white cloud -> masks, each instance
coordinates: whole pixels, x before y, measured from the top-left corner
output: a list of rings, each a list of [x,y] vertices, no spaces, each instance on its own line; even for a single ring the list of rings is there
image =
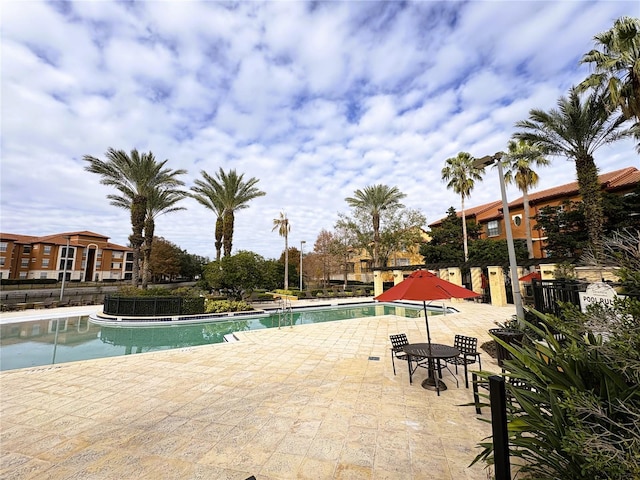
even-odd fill
[[[130,230],[128,214],[109,205],[106,195],[112,191],[83,169],[82,155],[102,156],[108,148],[150,150],[172,168],[185,168],[188,187],[203,169],[211,174],[230,167],[260,180],[259,187],[268,193],[237,214],[234,249],[250,249],[270,258],[280,256],[283,240],[270,228],[279,211],[286,210],[292,223],[291,243],[305,239],[309,248],[322,228],[331,229],[339,213],[348,211],[344,198],[370,184],[397,185],[407,196],[406,205],[423,210],[430,222],[445,215],[448,206],[459,208],[459,198],[444,185],[439,175],[445,159],[465,150],[478,156],[504,149],[517,121],[526,118],[531,108],[550,109],[589,69],[576,62],[592,45],[593,35],[608,28],[619,15],[630,14],[628,2],[555,3],[551,2],[242,2],[235,4],[204,1],[178,2],[28,2],[4,1],[1,22],[2,153],[1,176],[2,231],[40,235],[87,228],[110,236],[113,242],[126,244]],[[190,198],[183,203],[187,210],[158,218],[157,233],[191,252],[213,257],[213,215]],[[630,140],[598,151],[595,159],[604,172],[638,163]],[[552,166],[541,172],[541,189],[575,179],[572,162],[555,158]],[[497,175],[490,175],[473,193],[471,204],[498,199]]]

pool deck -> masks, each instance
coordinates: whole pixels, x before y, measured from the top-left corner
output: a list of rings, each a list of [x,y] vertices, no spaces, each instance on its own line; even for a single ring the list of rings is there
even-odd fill
[[[396,362],[397,376],[393,374],[389,351],[389,334],[405,332],[411,342],[426,341],[425,319],[383,316],[237,333],[238,342],[203,346],[0,372],[0,479],[116,479],[126,478],[243,480],[252,475],[259,479],[408,479],[487,480],[489,472],[482,464],[467,467],[479,451],[476,445],[490,434],[489,408],[479,417],[472,406],[459,406],[473,401],[471,390],[465,388],[462,368],[459,374],[460,388],[446,370],[443,378],[450,388],[439,395],[420,386],[427,373],[420,368],[410,386],[405,362]],[[488,330],[516,313],[513,306],[497,307],[469,302],[446,303],[460,310],[458,314],[429,317],[433,342],[452,344],[455,333],[478,337],[480,344],[489,340]],[[496,361],[482,353],[483,370],[500,371]],[[28,321],[29,311],[10,316],[17,321]],[[52,316],[53,310],[36,313]],[[4,313],[0,321],[6,323],[9,317]]]

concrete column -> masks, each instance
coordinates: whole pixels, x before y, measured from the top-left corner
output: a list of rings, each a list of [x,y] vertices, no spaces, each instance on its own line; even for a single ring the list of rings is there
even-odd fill
[[[462,274],[460,268],[456,267],[448,268],[449,272],[449,276],[448,281],[455,284],[459,286],[463,286],[462,279]]]
[[[393,272],[394,286],[397,285],[402,282],[404,278],[403,276],[403,272],[400,270],[394,270]]]
[[[378,270],[374,270],[374,297],[379,295],[383,293],[383,283],[382,272]]]
[[[554,275],[556,268],[556,264],[541,264],[540,267],[541,279],[544,280],[553,280],[555,279]]]
[[[495,306],[506,306],[507,302],[504,272],[502,267],[496,266],[488,266],[489,280],[489,285],[491,297],[491,304]]]
[[[472,289],[475,293],[481,294],[483,293],[482,286],[482,277],[481,279],[482,272],[482,268],[478,267],[471,267],[470,270],[471,273]]]
[[[454,284],[462,287],[462,277],[460,268],[456,267],[450,267],[448,270],[448,277],[445,277],[445,279]],[[465,299],[451,299],[452,302],[463,302]]]

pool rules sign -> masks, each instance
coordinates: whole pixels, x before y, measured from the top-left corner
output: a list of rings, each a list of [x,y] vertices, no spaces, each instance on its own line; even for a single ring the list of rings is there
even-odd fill
[[[614,289],[609,284],[601,282],[589,284],[585,292],[580,292],[579,294],[582,313],[585,312],[588,305],[599,303],[609,307],[613,306],[615,300],[618,296]],[[620,298],[624,298],[621,295]]]

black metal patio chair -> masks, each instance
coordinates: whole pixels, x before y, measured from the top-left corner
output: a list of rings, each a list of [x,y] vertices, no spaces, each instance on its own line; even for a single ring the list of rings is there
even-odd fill
[[[480,354],[477,350],[478,339],[474,337],[470,337],[462,335],[455,335],[454,343],[454,347],[460,351],[460,356],[446,359],[444,362],[455,365],[456,375],[458,372],[458,365],[464,366],[465,384],[466,388],[469,388],[468,373],[467,366],[477,362],[479,363],[479,370],[482,370]]]

